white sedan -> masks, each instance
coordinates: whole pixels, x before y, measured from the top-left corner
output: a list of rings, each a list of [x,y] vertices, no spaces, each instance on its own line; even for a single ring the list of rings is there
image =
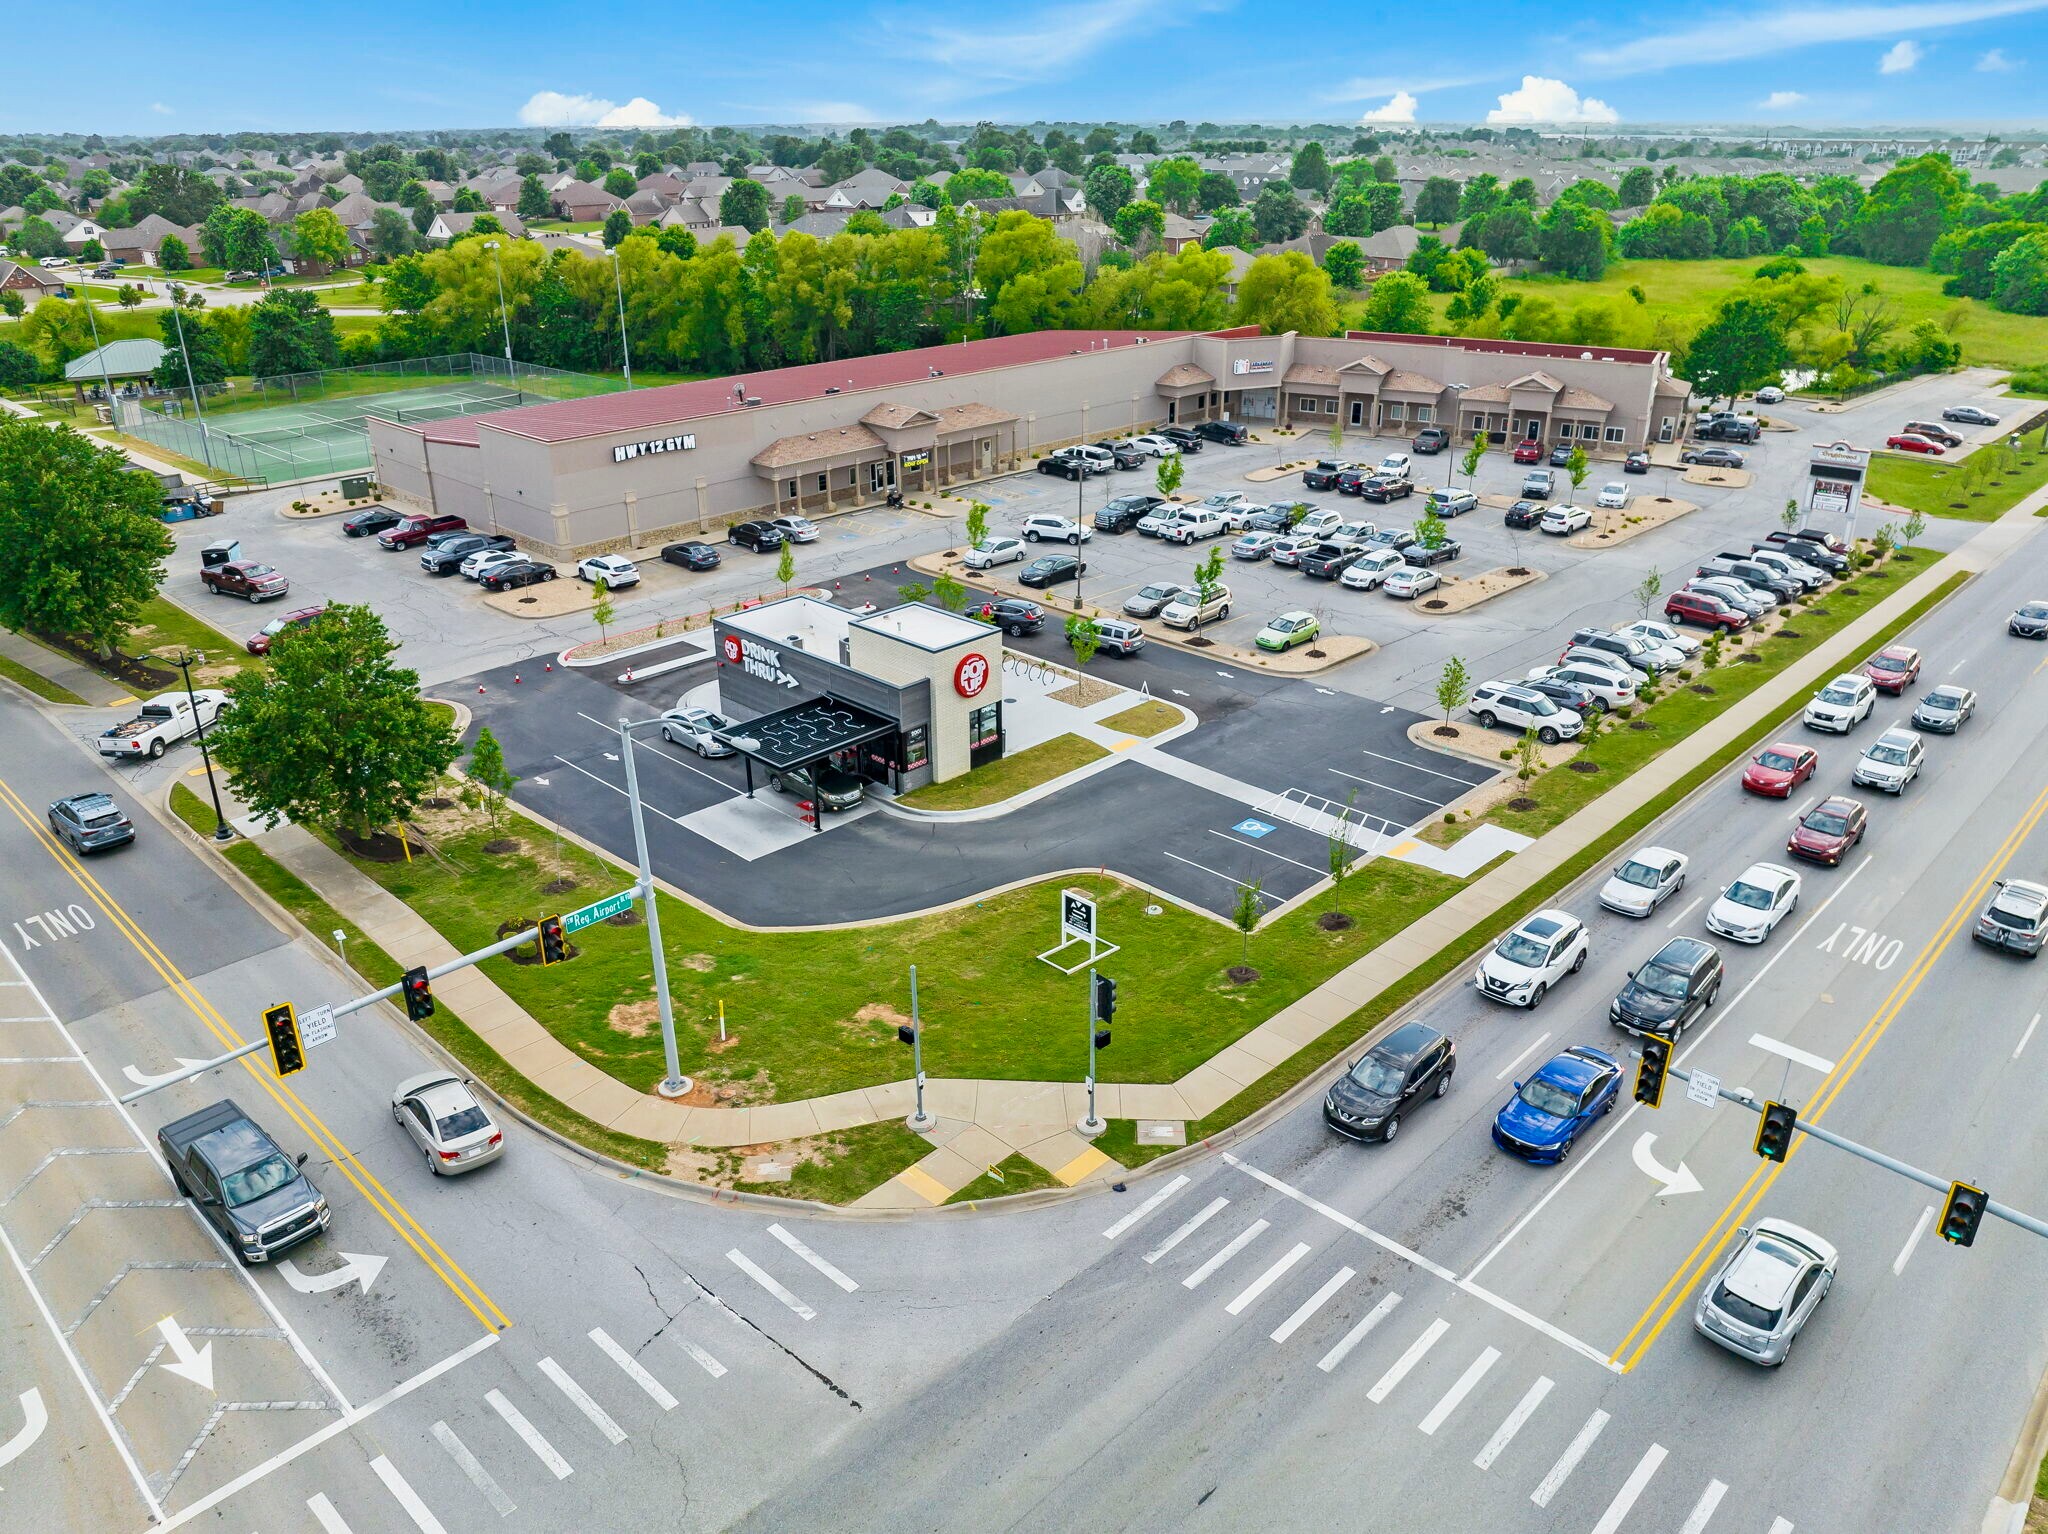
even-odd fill
[[[1441,586],[1441,576],[1434,569],[1405,566],[1389,574],[1383,584],[1382,589],[1387,596],[1399,599],[1411,600]]]
[[[1571,505],[1554,505],[1544,511],[1539,521],[1539,530],[1543,533],[1562,536],[1584,529],[1590,524],[1591,514],[1589,510]]]
[[[1598,494],[1596,503],[1599,509],[1625,510],[1631,502],[1631,491],[1623,481],[1613,481],[1604,485]]]
[[[969,570],[985,570],[1002,563],[1021,561],[1027,552],[1023,540],[1011,537],[986,538],[975,545],[966,555],[964,563]]]
[[[1686,855],[1657,846],[1644,846],[1615,868],[1598,895],[1600,905],[1619,914],[1635,917],[1647,917],[1684,885],[1689,861]]]
[[[1393,575],[1409,568],[1399,553],[1387,548],[1368,552],[1344,569],[1339,578],[1341,585],[1350,589],[1368,591],[1380,587]]]
[[[1544,909],[1526,919],[1500,939],[1478,968],[1474,982],[1481,995],[1504,1004],[1532,1008],[1538,1006],[1549,989],[1566,976],[1582,969],[1589,951],[1589,937],[1585,924],[1564,909]]]
[[[1801,875],[1789,868],[1769,861],[1752,864],[1718,896],[1707,913],[1706,924],[1710,931],[1738,942],[1762,943],[1797,905],[1802,885]]]
[[[579,579],[595,583],[601,579],[611,591],[637,585],[640,580],[640,573],[633,561],[617,555],[599,555],[586,558],[578,563],[576,572]]]
[[[1129,439],[1129,445],[1142,453],[1155,458],[1178,457],[1181,449],[1169,439],[1156,434],[1144,434]]]
[[[1655,645],[1674,649],[1686,660],[1698,655],[1704,646],[1702,640],[1667,623],[1646,618],[1630,623],[1615,632],[1639,637]]]
[[[817,527],[807,518],[797,515],[773,518],[768,524],[783,533],[786,541],[799,544],[816,541],[819,535]]]
[[[659,731],[664,741],[689,747],[702,758],[721,757],[734,754],[734,747],[714,732],[732,727],[732,721],[715,712],[699,708],[667,710],[663,715]]]
[[[465,1079],[445,1070],[410,1078],[399,1085],[392,1096],[393,1119],[409,1133],[432,1175],[442,1176],[466,1172],[502,1155],[505,1135]]]

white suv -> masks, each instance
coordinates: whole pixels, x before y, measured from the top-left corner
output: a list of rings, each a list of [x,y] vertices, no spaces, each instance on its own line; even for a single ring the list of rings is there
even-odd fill
[[[1532,1009],[1540,1004],[1547,990],[1567,975],[1582,969],[1590,949],[1586,925],[1567,911],[1545,908],[1526,919],[1503,937],[1481,963],[1474,978],[1479,994],[1497,1002]]]
[[[1533,730],[1544,745],[1575,738],[1581,733],[1582,721],[1576,712],[1561,708],[1547,696],[1511,682],[1498,681],[1481,684],[1467,705],[1467,712],[1482,726],[1488,728],[1504,725],[1517,731]]]
[[[1053,515],[1036,515],[1025,518],[1021,530],[1022,538],[1029,543],[1044,540],[1064,542],[1077,545],[1092,538],[1092,529],[1085,528],[1065,517]]]
[[[1159,620],[1168,626],[1190,630],[1199,623],[1229,618],[1231,595],[1227,587],[1220,585],[1214,588],[1214,594],[1206,603],[1201,600],[1198,592],[1191,589],[1184,590],[1160,611]]]
[[[1803,721],[1808,727],[1845,734],[1869,716],[1874,708],[1876,690],[1870,679],[1858,672],[1839,676],[1816,694],[1804,710]]]
[[[1901,796],[1906,787],[1916,779],[1923,763],[1925,751],[1923,740],[1917,732],[1909,729],[1893,728],[1887,730],[1865,749],[1852,774],[1852,782],[1857,785],[1874,787]]]

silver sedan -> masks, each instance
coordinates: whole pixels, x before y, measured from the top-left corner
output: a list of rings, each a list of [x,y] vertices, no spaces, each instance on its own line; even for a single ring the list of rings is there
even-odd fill
[[[442,1176],[466,1172],[497,1158],[504,1152],[504,1134],[466,1080],[452,1073],[439,1070],[402,1081],[392,1096],[393,1119],[410,1135],[432,1174]]]

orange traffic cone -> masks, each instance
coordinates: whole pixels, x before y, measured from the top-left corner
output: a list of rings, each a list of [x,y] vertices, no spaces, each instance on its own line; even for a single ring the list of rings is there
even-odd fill
[[[480,683],[477,689],[478,695],[483,695],[487,689]]]
[[[514,679],[513,680],[515,685],[522,683],[522,678],[520,674],[515,673]]]

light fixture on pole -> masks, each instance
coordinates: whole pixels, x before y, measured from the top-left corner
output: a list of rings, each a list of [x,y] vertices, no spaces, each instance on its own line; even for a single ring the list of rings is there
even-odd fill
[[[629,339],[627,334],[626,313],[624,309],[620,254],[620,247],[615,246],[609,251],[614,269],[624,373],[625,387],[628,392],[632,389],[632,382]]]
[[[501,325],[503,329],[505,359],[509,365],[514,360],[509,332],[509,313],[506,305],[502,275],[502,263],[499,255],[500,241],[489,240],[484,243],[484,248],[492,252],[501,312]]]
[[[173,662],[181,672],[195,723],[197,740],[200,748],[216,818],[216,828],[212,835],[214,840],[224,842],[232,840],[235,834],[226,822],[206,738],[206,722],[201,720],[191,677],[191,667],[204,659],[202,654],[187,650],[180,659]]]
[[[210,443],[210,435],[205,423],[198,389],[192,367],[189,349],[183,332],[181,307],[174,298],[172,304],[174,323],[179,339],[179,347],[187,376],[193,410],[202,434],[202,443]]]
[[[680,1098],[692,1091],[693,1083],[680,1069],[665,953],[660,932],[658,905],[645,826],[643,807],[638,791],[632,732],[637,728],[660,727],[660,718],[636,720],[619,720],[620,753],[625,765],[626,789],[631,813],[638,867],[638,888],[648,930],[666,1072],[656,1091],[664,1098]]]
[[[113,409],[114,393],[105,352],[99,338],[93,305],[89,298],[83,298],[81,302],[87,313],[94,341],[95,353],[99,361],[109,407],[109,423],[115,425],[120,424],[113,420]]]

